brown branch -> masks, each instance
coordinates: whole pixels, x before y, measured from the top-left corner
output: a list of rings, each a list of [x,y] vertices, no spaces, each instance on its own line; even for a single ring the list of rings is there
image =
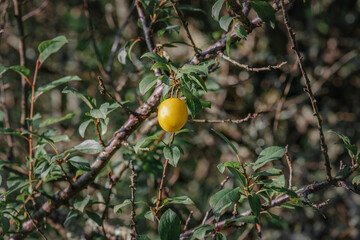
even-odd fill
[[[16,19],[20,42],[19,40],[19,45],[20,65],[22,66],[26,66],[25,51],[26,51],[24,30],[22,16],[22,10],[20,5],[18,1],[17,0],[13,0],[14,8],[14,14]],[[21,112],[20,123],[22,128],[25,129],[26,127],[26,118],[28,109],[27,105],[28,95],[28,88],[27,83],[25,79],[25,77],[21,76]]]
[[[329,157],[327,151],[327,146],[325,140],[324,133],[323,135],[322,119],[319,112],[316,99],[314,95],[312,90],[310,81],[306,72],[303,65],[303,57],[301,56],[296,44],[295,34],[289,24],[289,19],[286,12],[284,0],[281,0],[281,7],[283,15],[283,20],[285,25],[292,45],[292,49],[293,49],[298,59],[298,64],[305,82],[306,88],[304,89],[306,93],[307,92],[310,99],[314,114],[315,118],[316,116],[318,131],[319,129],[320,139],[321,151],[322,151],[325,159],[325,163],[327,175],[327,177],[330,181],[332,179],[331,172],[331,167]]]
[[[308,196],[310,194],[318,192],[327,188],[331,186],[342,187],[346,188],[346,190],[348,186],[350,191],[353,191],[350,189],[355,187],[351,186],[349,188],[349,184],[344,185],[344,179],[348,178],[352,172],[351,170],[347,175],[340,179],[333,178],[332,180],[325,180],[308,185],[296,191],[298,197]],[[276,199],[272,200],[270,206],[267,202],[262,205],[262,210],[267,210],[274,207],[279,206],[287,202],[292,201],[288,195],[282,195]],[[217,222],[217,227],[220,228],[225,226],[227,221],[243,216],[247,216],[252,214],[252,210],[248,210],[235,216],[230,217],[219,222]],[[192,236],[196,228],[194,228],[180,235],[180,239],[187,239]],[[210,224],[214,219],[210,219],[200,225],[206,224]],[[356,165],[353,169],[354,170],[358,168]]]
[[[195,56],[198,56],[199,52],[192,37],[190,32],[188,28],[188,24],[185,19],[183,15],[179,9],[177,8],[176,3],[172,0],[170,0],[171,3],[173,7],[175,12],[178,16],[182,23],[187,34],[187,36],[190,41],[192,46],[195,53]]]
[[[136,228],[135,215],[136,217],[135,208],[135,190],[136,192],[135,183],[135,179],[137,175],[135,171],[133,160],[130,160],[130,165],[131,173],[130,177],[131,183],[130,187],[131,189],[131,213],[130,217],[131,221],[131,230],[132,228],[131,240],[136,240],[138,235],[137,232]]]
[[[190,211],[189,215],[186,221],[184,226],[183,231],[186,231],[192,216],[194,212],[192,211]]]
[[[191,119],[187,120],[190,122],[199,123],[231,123],[238,124],[249,121],[250,120],[255,118],[264,113],[265,112],[261,112],[257,113],[251,114],[249,112],[248,116],[242,119],[228,119],[218,120],[200,119]]]
[[[42,237],[44,240],[48,240],[47,239],[43,232],[37,227],[37,223],[35,221],[32,217],[29,211],[27,210],[26,205],[24,205],[24,209],[27,215],[29,216],[30,220],[38,232]]]
[[[246,69],[248,71],[257,72],[264,71],[268,71],[278,69],[280,68],[287,63],[286,61],[274,66],[270,65],[265,67],[251,67],[247,65],[239,63],[222,53],[219,53],[219,57],[220,56],[224,59],[228,61],[238,67]]]
[[[285,158],[287,162],[289,169],[289,178],[288,187],[291,191],[292,187],[292,179],[293,171],[291,161],[288,155],[288,145],[286,145],[285,150]]]
[[[169,161],[169,159],[166,159],[165,164],[164,162],[163,172],[160,185],[159,190],[158,198],[157,201],[155,209],[155,214],[157,214],[162,200],[162,194],[163,190],[164,182],[166,176],[166,172]]]
[[[242,6],[235,0],[227,0],[228,3],[230,7],[234,12],[239,20],[243,25],[245,29],[248,33],[251,32],[251,23],[247,17],[248,11],[249,10],[244,11]]]
[[[22,17],[22,21],[24,22],[28,19],[39,14],[48,4],[49,2],[49,0],[45,0],[38,8],[28,13]]]
[[[94,122],[96,131],[100,145],[104,148],[105,146],[100,133],[99,127],[100,119],[94,119]]]

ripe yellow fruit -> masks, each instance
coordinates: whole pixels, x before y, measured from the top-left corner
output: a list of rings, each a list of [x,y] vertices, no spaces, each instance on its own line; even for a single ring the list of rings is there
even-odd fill
[[[158,121],[160,125],[165,131],[170,132],[176,132],[180,130],[185,124],[187,122],[188,116],[188,111],[185,102],[178,98],[170,98],[165,100],[159,105],[158,112]]]

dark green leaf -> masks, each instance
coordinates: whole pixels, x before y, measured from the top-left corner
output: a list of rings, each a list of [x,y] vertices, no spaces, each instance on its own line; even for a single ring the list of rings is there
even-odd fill
[[[152,212],[153,211],[148,210],[150,211],[147,211],[144,215],[145,218],[153,222],[155,222],[155,218]]]
[[[185,74],[196,73],[204,75],[208,75],[208,70],[207,66],[203,65],[193,65],[185,64],[181,69],[181,73]]]
[[[158,231],[160,235],[161,240],[174,240],[179,239],[180,235],[180,220],[178,216],[170,209],[168,209],[161,217],[158,228]]]
[[[212,196],[209,201],[210,206],[213,210],[216,219],[219,219],[221,212],[231,205],[232,203],[236,203],[239,199],[240,195],[239,191],[240,187],[238,187],[234,189],[225,189],[221,190]]]
[[[97,214],[93,212],[89,211],[86,211],[86,213],[90,219],[94,220],[93,221],[97,223],[97,225],[102,226],[102,221],[101,217]]]
[[[1,75],[8,70],[12,70],[18,73],[26,78],[29,76],[30,72],[30,70],[24,66],[18,65],[14,66],[7,67],[4,66],[2,67],[6,67],[1,69],[0,70],[0,75]]]
[[[40,87],[36,90],[35,95],[37,99],[41,94],[42,94],[56,87],[69,82],[72,81],[81,81],[82,79],[77,76],[67,76],[60,79],[50,82],[50,83]]]
[[[235,34],[240,38],[246,40],[247,40],[247,34],[245,28],[241,25],[237,26],[234,29]]]
[[[219,14],[222,8],[224,1],[225,0],[217,0],[215,4],[213,5],[212,10],[212,17],[217,21],[219,21]]]
[[[228,224],[233,222],[240,223],[242,222],[254,224],[258,222],[258,220],[256,216],[243,216],[241,217],[236,218],[229,220],[227,220],[225,224]]]
[[[78,98],[85,102],[89,107],[91,109],[93,109],[96,105],[96,100],[93,98],[89,96],[87,96],[81,93],[77,90],[69,87],[65,87],[62,92],[63,93],[71,93],[75,94]]]
[[[293,191],[283,187],[273,186],[265,185],[264,188],[273,190],[274,191],[281,194],[285,194],[289,196],[292,200],[293,201],[298,198],[297,194]]]
[[[205,91],[207,91],[207,89],[204,81],[200,76],[195,73],[191,72],[193,73],[191,73],[187,76],[192,80],[198,85]],[[210,105],[211,107],[211,102]]]
[[[74,156],[68,160],[71,165],[78,169],[85,171],[91,171],[91,168],[90,164],[88,160],[82,157],[78,156]]]
[[[225,16],[221,17],[219,22],[220,26],[224,31],[228,31],[229,26],[233,19],[233,17],[231,16]]]
[[[187,107],[189,108],[192,118],[193,118],[201,111],[202,107],[201,103],[198,97],[194,96],[190,91],[184,84],[181,88],[181,92],[185,95],[186,99]]]
[[[139,89],[141,94],[143,95],[147,92],[154,86],[156,85],[156,82],[159,77],[157,76],[147,76],[141,80],[139,84]]]
[[[258,158],[254,164],[252,168],[254,171],[263,166],[268,162],[280,159],[284,156],[285,152],[285,148],[283,147],[277,146],[273,146],[265,149],[261,152]]]
[[[85,207],[86,207],[90,200],[90,195],[86,195],[86,197],[82,200],[78,201],[74,203],[74,208],[80,211],[81,212],[83,212]]]
[[[228,167],[229,171],[240,181],[242,187],[245,188],[247,187],[247,181],[243,173],[239,170],[232,167]]]
[[[0,128],[0,134],[5,134],[16,135],[21,136],[23,135],[19,132],[15,130],[8,128]]]
[[[189,11],[200,12],[206,15],[207,13],[203,10],[199,8],[197,8],[191,5],[182,5],[178,6],[178,9],[185,11]]]
[[[193,237],[198,239],[203,240],[208,232],[213,230],[214,228],[214,226],[208,225],[201,225],[200,227],[196,228],[193,234]]]
[[[72,218],[74,218],[78,216],[78,211],[76,210],[71,210],[67,215],[66,219],[64,223],[65,228],[66,227],[69,227],[70,226],[70,222]]]
[[[270,24],[273,29],[275,26],[275,11],[273,7],[267,2],[259,0],[251,0],[251,5],[259,17],[261,19],[265,22],[271,23]]]
[[[64,36],[59,36],[55,38],[54,39],[45,41],[41,43],[40,44],[38,48],[39,52],[41,53],[40,62],[43,63],[51,54],[55,53],[60,50],[61,47],[68,42],[67,38]]]
[[[191,205],[195,205],[193,201],[187,196],[178,196],[180,197],[168,198],[164,199],[162,203],[163,206],[170,204],[180,204]]]
[[[238,154],[238,152],[234,145],[230,142],[230,140],[221,133],[215,130],[216,129],[210,129],[213,131],[225,141],[228,145],[235,153],[237,156]]]
[[[356,157],[357,153],[357,149],[356,145],[351,144],[350,139],[346,136],[344,135],[331,130],[327,131],[335,134],[342,140],[343,144],[340,144],[345,147],[348,151],[349,156],[353,159]]]
[[[263,171],[258,172],[253,175],[253,178],[256,178],[262,176],[278,176],[282,174],[282,170],[277,168],[269,168],[271,169],[267,169]]]
[[[220,232],[219,231],[216,235],[216,240],[227,240],[226,235]]]
[[[148,52],[144,54],[141,58],[147,57],[156,62],[159,62],[164,64],[168,64],[168,62],[165,58],[161,57],[157,54],[152,52]]]
[[[74,113],[70,113],[68,114],[63,117],[50,117],[40,123],[39,127],[41,128],[46,127],[53,124],[66,120],[73,118],[75,115]]]
[[[72,148],[72,150],[76,150],[82,152],[82,153],[95,154],[100,152],[104,150],[103,149],[99,142],[98,142],[94,140],[85,140],[85,141],[78,145]]]
[[[253,193],[252,194],[248,196],[249,203],[252,211],[255,215],[255,216],[259,216],[261,209],[261,203],[260,198],[257,194]]]
[[[181,152],[178,146],[174,145],[170,147],[169,146],[165,146],[163,150],[164,155],[166,159],[168,159],[170,164],[175,167],[176,167],[181,156]]]
[[[3,216],[1,216],[0,219],[1,226],[3,233],[7,233],[10,227],[10,223],[9,219]]]

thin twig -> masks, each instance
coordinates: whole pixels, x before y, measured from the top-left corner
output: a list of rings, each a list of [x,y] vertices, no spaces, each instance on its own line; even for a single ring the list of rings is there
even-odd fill
[[[312,90],[310,81],[306,72],[303,65],[303,57],[301,56],[296,44],[295,35],[295,34],[289,24],[289,19],[286,12],[285,7],[284,0],[281,0],[281,8],[283,15],[283,19],[292,45],[292,49],[293,49],[298,59],[299,68],[300,68],[303,77],[305,81],[306,88],[304,89],[306,93],[307,92],[310,99],[314,114],[315,118],[316,117],[318,129],[319,130],[320,138],[321,151],[322,151],[325,159],[325,163],[327,175],[327,177],[330,181],[332,179],[331,172],[331,167],[329,157],[327,151],[327,146],[325,140],[324,134],[323,133],[322,120],[318,109],[317,102]]]
[[[192,216],[194,212],[192,211],[190,211],[189,215],[186,221],[184,226],[183,231],[186,231]]]
[[[100,145],[104,148],[105,148],[105,146],[100,133],[99,128],[100,119],[95,119],[94,121],[95,127],[98,137]]]
[[[49,0],[45,0],[38,8],[28,13],[22,17],[22,21],[24,22],[28,19],[39,14],[48,4],[49,2]]]
[[[166,171],[169,161],[169,159],[166,159],[163,170],[163,172],[160,185],[159,190],[158,198],[157,201],[155,209],[155,214],[157,214],[162,200],[162,195],[164,184],[165,177],[166,175]]]
[[[24,203],[24,209],[27,214],[32,222],[32,223],[36,229],[37,230],[44,240],[47,240],[46,236],[44,234],[38,227],[36,223],[32,217],[30,213],[27,209]]]
[[[258,112],[260,113],[255,113],[251,114],[249,113],[247,117],[242,119],[223,119],[218,120],[200,119],[192,119],[188,120],[189,122],[200,123],[230,123],[239,124],[250,120],[255,118],[264,113],[265,112]]]
[[[65,176],[66,181],[68,182],[71,187],[72,185],[72,181],[71,180],[64,169],[62,165],[62,163],[60,160],[58,161],[57,162],[60,167],[62,171]]]
[[[288,155],[288,145],[286,145],[285,150],[285,158],[287,162],[289,169],[289,179],[288,186],[289,184],[288,189],[290,189],[291,191],[292,187],[292,178],[293,172],[292,165],[290,159]]]
[[[131,221],[131,230],[132,228],[131,240],[136,240],[138,235],[137,232],[136,228],[135,215],[136,217],[135,208],[135,190],[136,192],[135,183],[135,179],[137,175],[135,171],[133,160],[130,160],[130,165],[131,173],[130,177],[131,183],[130,187],[131,189],[131,213],[130,217]]]
[[[271,65],[264,67],[251,67],[247,65],[243,64],[241,64],[230,58],[224,54],[223,53],[219,53],[219,57],[220,56],[224,59],[237,66],[241,68],[243,68],[247,70],[248,71],[254,72],[267,71],[278,69],[280,68],[288,62],[285,61],[280,63],[280,64],[272,66],[273,65]]]
[[[199,54],[199,52],[192,37],[188,27],[188,24],[185,19],[181,11],[177,8],[176,3],[172,0],[170,0],[176,14],[177,14],[181,21],[187,34],[187,36],[190,41],[196,56],[200,55]]]
[[[13,0],[14,8],[14,12],[17,23],[17,26],[19,34],[19,45],[20,65],[22,66],[26,66],[25,51],[26,53],[25,38],[24,29],[23,25],[22,16],[22,11],[21,6],[17,0]],[[24,76],[21,76],[21,112],[20,123],[22,128],[25,129],[26,127],[26,118],[28,109],[27,105],[28,95],[28,90],[27,83]]]
[[[102,79],[99,75],[98,77],[98,80],[100,89],[100,93],[103,94],[104,94],[110,98],[115,102],[129,114],[129,115],[140,116],[139,114],[133,111],[124,105],[120,102],[110,93],[109,92],[106,88]]]

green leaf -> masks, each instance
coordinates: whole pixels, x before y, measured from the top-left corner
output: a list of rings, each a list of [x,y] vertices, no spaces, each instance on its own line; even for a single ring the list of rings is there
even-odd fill
[[[214,228],[214,226],[210,225],[202,225],[195,229],[195,230],[193,234],[193,237],[198,239],[203,240],[208,232],[213,230]]]
[[[174,240],[179,239],[180,235],[180,218],[170,209],[168,209],[161,217],[161,218],[159,222],[158,231],[160,235],[161,240]]]
[[[68,160],[70,164],[76,168],[77,169],[85,171],[91,171],[91,167],[89,161],[86,159],[82,157],[78,156],[74,156]]]
[[[192,80],[198,85],[205,91],[207,92],[207,89],[204,81],[200,76],[195,73],[191,72],[193,73],[191,73],[187,76]],[[211,102],[210,105],[211,107]]]
[[[204,75],[208,75],[208,67],[204,65],[193,65],[185,64],[181,69],[181,73],[185,74],[196,73]]]
[[[225,141],[228,145],[235,153],[237,156],[238,154],[238,152],[234,145],[230,142],[230,140],[221,133],[215,130],[216,129],[210,129],[213,131]]]
[[[75,94],[78,98],[85,102],[89,107],[91,109],[95,108],[96,106],[96,100],[93,98],[89,96],[87,96],[81,93],[77,90],[67,86],[63,89],[62,93],[71,93]]]
[[[292,201],[298,198],[297,194],[295,192],[284,187],[283,187],[264,185],[264,188],[273,190],[274,191],[281,194],[285,194],[289,196],[292,200]]]
[[[247,40],[247,34],[245,28],[241,25],[237,26],[234,29],[235,34],[240,38],[246,40]]]
[[[258,218],[256,216],[252,216],[252,215],[250,216],[244,216],[236,218],[229,220],[227,220],[225,224],[234,223],[232,222],[240,223],[242,222],[254,224],[258,222]]]
[[[148,52],[144,54],[141,58],[147,57],[156,62],[159,62],[164,64],[168,64],[168,62],[165,58],[161,57],[157,54],[152,52]]]
[[[252,211],[255,215],[255,216],[259,216],[261,209],[261,203],[260,198],[257,194],[253,193],[252,194],[248,196],[249,203]]]
[[[252,177],[255,178],[262,176],[278,176],[282,174],[282,170],[277,168],[269,168],[271,169],[266,169],[266,170],[255,173]]]
[[[210,206],[213,210],[216,219],[218,220],[220,216],[221,212],[231,205],[232,203],[236,203],[239,199],[240,195],[239,191],[240,187],[238,187],[234,189],[225,189],[221,190],[212,196],[209,201]]]
[[[219,14],[222,8],[224,1],[225,0],[219,0],[213,5],[212,10],[212,17],[217,21],[219,21]]]
[[[152,212],[153,211],[148,210],[150,211],[147,211],[144,215],[145,218],[153,222],[155,222],[155,218]]]
[[[82,200],[78,201],[74,203],[74,208],[80,211],[81,212],[83,212],[85,207],[86,207],[90,200],[90,195],[86,195],[86,197]]]
[[[194,96],[190,91],[184,84],[181,88],[181,92],[185,95],[186,99],[186,103],[188,108],[189,108],[192,118],[196,118],[194,117],[201,111],[202,107],[201,103],[198,97]]]
[[[6,134],[15,135],[22,136],[21,132],[19,132],[15,130],[8,128],[0,128],[0,134]]]
[[[117,57],[118,61],[122,64],[126,64],[126,58],[128,53],[127,53],[126,49],[126,45],[122,46],[124,47],[121,47],[118,53]]]
[[[156,85],[156,82],[159,77],[157,76],[147,76],[141,80],[139,84],[139,89],[141,94],[143,95],[147,92],[154,86]]]
[[[228,31],[229,26],[233,19],[233,17],[231,16],[225,16],[221,17],[219,22],[220,26],[224,31]]]
[[[159,137],[155,135],[154,135],[144,138],[137,142],[137,143],[134,147],[134,148],[135,153],[138,153],[139,149],[139,148],[147,146],[149,143],[154,141],[155,140],[159,140]]]
[[[0,219],[0,224],[1,222],[0,226],[2,227],[2,231],[3,233],[7,233],[10,227],[10,223],[9,219],[3,216],[1,216]]]
[[[216,240],[227,240],[226,235],[220,232],[219,231],[216,235]]]
[[[76,210],[71,210],[67,215],[66,219],[64,223],[65,228],[66,227],[69,227],[71,219],[77,217],[78,215],[78,211]]]
[[[261,19],[265,22],[271,23],[270,24],[273,29],[275,26],[275,11],[273,7],[267,2],[259,0],[251,0],[251,5],[259,17]]]
[[[36,98],[37,98],[44,93],[56,87],[69,82],[74,81],[81,81],[82,79],[77,76],[67,76],[62,78],[61,78],[50,83],[40,87],[36,90],[35,94]]]
[[[164,199],[162,203],[163,206],[170,204],[178,204],[191,205],[195,205],[193,201],[187,196],[178,196],[180,197],[168,198]]]
[[[138,239],[139,240],[152,240],[150,238],[145,235],[140,235]]]
[[[280,159],[284,156],[285,152],[285,148],[283,147],[277,146],[273,146],[265,149],[261,152],[258,158],[254,164],[252,168],[255,171],[259,168],[263,166],[268,162]]]
[[[101,105],[99,109],[91,109],[90,112],[91,117],[95,118],[96,119],[106,119],[107,117],[109,105],[109,103],[105,103]]]
[[[344,135],[331,130],[327,131],[335,134],[342,140],[343,144],[341,142],[340,144],[345,147],[348,151],[349,156],[353,159],[356,157],[357,153],[357,149],[356,145],[351,144],[350,139],[346,136]]]
[[[24,66],[18,65],[7,67],[3,65],[0,65],[0,75],[4,74],[6,71],[11,70],[12,70],[18,73],[26,78],[27,78],[30,73],[30,70]]]
[[[182,5],[178,6],[178,8],[179,10],[188,11],[200,12],[206,15],[207,13],[203,10],[199,8],[197,8],[191,5]]]
[[[130,199],[127,199],[125,200],[120,204],[114,206],[114,213],[121,213],[122,212],[121,209],[122,208],[127,206],[131,204],[131,203]],[[120,212],[119,211],[120,209]]]
[[[86,213],[90,219],[94,220],[93,221],[97,223],[97,225],[102,226],[102,221],[101,217],[97,214],[93,212],[89,211],[86,211]]]
[[[74,113],[70,113],[68,114],[63,117],[50,117],[40,123],[39,127],[41,128],[46,127],[53,124],[66,120],[73,118],[75,115]]]
[[[103,151],[103,147],[100,144],[100,143],[94,140],[85,140],[85,141],[78,145],[72,148],[72,150],[81,151],[79,152],[91,154],[96,154],[102,151]]]
[[[174,167],[176,167],[181,156],[181,152],[178,146],[174,145],[170,146],[172,147],[166,146],[164,147],[163,152],[166,159],[168,159],[170,164]]]
[[[79,133],[82,138],[84,138],[85,132],[88,126],[92,121],[92,119],[90,119],[82,123],[79,127]]]
[[[40,60],[41,64],[42,63],[52,54],[55,53],[60,50],[62,46],[68,42],[67,38],[64,36],[59,36],[52,39],[53,40],[48,40],[41,43],[40,44],[38,47],[38,49],[41,55]]]
[[[352,184],[354,184],[359,185],[360,183],[360,174],[359,176],[355,176],[352,180]]]

